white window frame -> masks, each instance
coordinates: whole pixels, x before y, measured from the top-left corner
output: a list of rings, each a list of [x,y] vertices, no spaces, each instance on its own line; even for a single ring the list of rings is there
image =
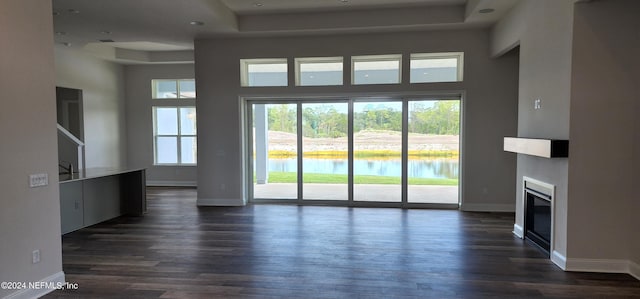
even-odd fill
[[[410,84],[434,83],[447,82],[463,82],[464,57],[464,52],[442,52],[440,53],[414,53],[410,54],[410,72],[412,69],[411,64],[414,60],[447,59],[456,59],[457,61],[456,72],[457,70],[457,81],[444,81],[414,82],[412,78],[409,79]]]
[[[197,165],[197,156],[195,157],[196,163],[184,163],[180,160],[182,160],[182,137],[192,137],[197,139],[197,130],[195,134],[182,134],[181,121],[180,108],[191,108],[196,109],[196,107],[192,105],[177,105],[167,106],[161,105],[163,106],[152,106],[153,120],[153,138],[154,160],[154,166],[159,166],[189,165],[190,166]],[[177,134],[158,134],[157,129],[157,108],[174,108],[177,115]],[[158,139],[162,137],[175,137],[176,141],[177,151],[176,163],[158,163]]]
[[[298,86],[340,86],[344,85],[344,57],[340,56],[334,57],[313,57],[299,58],[295,58],[295,85]],[[302,77],[301,64],[313,63],[317,64],[328,63],[340,63],[342,67],[340,71],[339,84],[318,84],[302,85]]]
[[[198,96],[197,95],[193,97],[182,97],[181,95],[180,86],[180,82],[189,81],[194,81],[195,84],[195,79],[152,79],[151,82],[152,86],[151,87],[152,99],[155,100],[165,100],[186,99],[194,99]],[[172,82],[175,84],[176,88],[176,97],[166,98],[159,98],[155,96],[156,94],[156,88],[159,82]]]
[[[258,59],[240,59],[240,77],[241,87],[263,87],[284,86],[288,86],[289,82],[288,73],[288,62],[287,58],[260,58]],[[285,85],[249,85],[249,65],[258,65],[260,64],[286,64],[286,69],[285,74],[287,78],[287,81]]]
[[[375,55],[353,56],[351,58],[351,85],[366,85],[389,84],[402,84],[402,54],[386,54],[384,55]],[[355,67],[356,63],[361,62],[378,62],[378,61],[382,62],[387,61],[398,61],[398,78],[397,82],[391,83],[355,83],[355,74],[356,70]]]

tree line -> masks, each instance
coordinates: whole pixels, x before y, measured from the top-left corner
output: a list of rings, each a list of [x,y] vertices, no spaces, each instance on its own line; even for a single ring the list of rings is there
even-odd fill
[[[449,100],[451,101],[419,102],[411,102],[408,123],[409,132],[413,133],[443,135],[459,135],[459,118],[460,114],[459,101]],[[347,136],[348,128],[346,111],[340,111],[330,104],[304,108],[302,112],[303,128],[303,136],[315,138],[322,137],[334,138]],[[362,111],[354,112],[354,133],[364,130],[375,130],[402,131],[402,115],[401,111],[382,105],[369,104]],[[278,104],[276,105],[269,105],[267,110],[269,130],[296,133],[296,106],[289,104]]]

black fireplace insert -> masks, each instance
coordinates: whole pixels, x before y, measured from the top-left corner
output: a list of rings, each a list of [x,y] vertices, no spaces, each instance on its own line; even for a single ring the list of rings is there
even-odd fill
[[[526,197],[525,220],[525,238],[532,242],[540,248],[548,255],[550,254],[551,226],[551,196],[543,194],[531,189],[527,188],[525,190]]]

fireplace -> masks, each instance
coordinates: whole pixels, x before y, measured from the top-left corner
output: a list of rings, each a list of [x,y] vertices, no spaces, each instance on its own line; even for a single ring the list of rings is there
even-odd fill
[[[549,184],[534,180],[529,178],[525,178],[524,183],[524,238],[534,244],[541,249],[549,256],[551,249],[553,226],[553,202],[554,186]]]

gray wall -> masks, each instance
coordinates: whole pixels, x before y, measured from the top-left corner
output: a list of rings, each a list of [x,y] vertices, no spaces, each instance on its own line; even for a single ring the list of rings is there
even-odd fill
[[[518,136],[570,139],[569,159],[542,159],[520,155],[518,159],[516,225],[523,226],[522,189],[522,175],[530,176],[556,185],[555,238],[556,262],[569,270],[617,272],[630,272],[640,276],[640,238],[636,237],[640,228],[636,211],[640,211],[634,184],[638,179],[637,170],[640,165],[640,126],[637,116],[640,111],[640,94],[638,84],[640,80],[640,38],[637,14],[640,10],[640,2],[632,0],[595,1],[575,3],[571,0],[524,0],[512,12],[492,29],[492,54],[498,55],[519,44],[521,52]],[[533,110],[533,101],[537,98],[542,99],[542,110]]]
[[[199,143],[198,172],[199,204],[242,205],[246,199],[243,180],[244,160],[243,152],[242,105],[239,96],[317,95],[354,94],[388,92],[392,93],[454,91],[465,92],[463,111],[462,208],[466,210],[514,210],[515,155],[502,152],[502,137],[516,135],[517,109],[517,55],[509,55],[499,59],[490,59],[489,34],[486,30],[466,31],[421,32],[304,37],[252,38],[197,40],[195,46]],[[344,56],[347,62],[352,55],[387,54],[403,54],[448,51],[465,51],[465,67],[464,82],[409,85],[406,81],[398,85],[311,87],[284,87],[240,88],[239,60],[243,58],[288,58],[290,66],[289,82],[293,82],[293,57]],[[408,62],[404,61],[403,72],[408,73]],[[345,69],[347,78],[350,70]]]
[[[169,65],[131,65],[125,67],[126,85],[126,103],[128,158],[128,166],[135,168],[147,168],[147,185],[196,186],[197,166],[154,166],[152,108],[153,104],[171,104],[177,102],[173,100],[152,100],[151,79],[182,79],[195,78],[193,64],[173,64]],[[178,100],[182,102],[187,101],[194,102],[190,100]],[[201,117],[198,110],[198,117]]]
[[[637,169],[639,158],[637,145],[638,112],[640,73],[640,21],[638,17],[640,2],[629,0],[596,1],[583,5],[576,5],[575,11],[571,109],[571,140],[569,174],[569,240],[568,257],[582,259],[602,259],[623,260],[630,259],[638,263],[640,252],[638,245],[640,226],[637,221],[639,209],[632,209],[638,202],[637,191],[634,184],[638,182]]]
[[[519,44],[520,56],[518,107],[518,137],[569,139],[569,110],[571,94],[571,76],[573,0],[525,0],[516,7],[499,23],[492,30],[492,55],[498,55]],[[556,186],[555,203],[555,222],[554,237],[555,251],[566,257],[567,249],[568,159],[546,159],[523,155],[517,155],[517,176],[512,183],[518,187],[511,196],[512,201],[516,203],[516,226],[524,227],[523,189],[522,184],[523,176],[528,176]],[[534,100],[541,99],[541,109],[534,110]]]
[[[56,85],[64,87],[79,89],[83,91],[84,134],[86,161],[86,168],[126,168],[126,130],[124,88],[124,71],[122,66],[96,58],[84,52],[59,46],[55,46],[55,55]]]
[[[38,0],[2,0],[0,4],[0,86],[3,109],[0,109],[0,129],[3,140],[0,144],[0,154],[2,158],[2,169],[0,173],[0,237],[0,281],[29,282],[60,279],[64,280],[62,270],[57,157],[56,110],[53,56],[52,13],[51,2]],[[45,172],[49,177],[49,186],[37,188],[28,188],[28,175]],[[32,251],[37,249],[41,251],[41,263],[31,264]],[[0,289],[0,298],[12,294],[15,290]]]

